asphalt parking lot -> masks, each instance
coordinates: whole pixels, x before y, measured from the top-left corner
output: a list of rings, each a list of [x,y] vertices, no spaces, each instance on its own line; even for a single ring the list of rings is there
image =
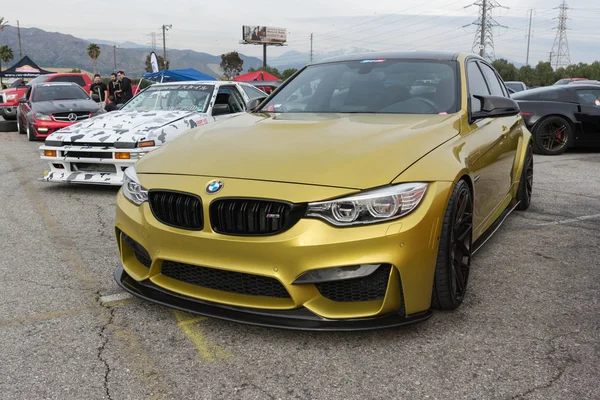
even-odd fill
[[[38,143],[29,143],[24,135],[0,132],[0,250],[0,399],[499,399],[600,399],[600,247],[600,151],[578,151],[555,157],[536,156],[532,207],[525,213],[513,213],[498,232],[475,257],[467,300],[456,312],[438,312],[425,323],[407,328],[361,333],[307,333],[254,327],[193,316],[124,296],[111,275],[119,259],[113,231],[116,188],[55,185],[38,181],[46,166],[39,160]]]

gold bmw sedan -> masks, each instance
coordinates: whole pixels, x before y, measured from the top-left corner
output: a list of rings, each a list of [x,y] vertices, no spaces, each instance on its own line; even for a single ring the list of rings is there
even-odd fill
[[[422,321],[430,317],[433,309],[456,309],[466,296],[472,255],[513,209],[527,209],[531,199],[533,176],[531,136],[502,79],[486,60],[473,55],[438,52],[407,52],[345,56],[307,65],[266,98],[249,102],[247,114],[193,129],[158,150],[149,153],[126,171],[124,183],[117,197],[116,236],[122,261],[113,274],[121,287],[139,297],[174,308],[207,316],[258,325],[304,330],[362,330],[397,326]],[[233,86],[216,107],[229,107],[242,97]]]

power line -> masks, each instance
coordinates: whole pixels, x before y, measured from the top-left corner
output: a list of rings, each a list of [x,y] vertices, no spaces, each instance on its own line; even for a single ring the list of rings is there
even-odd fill
[[[566,30],[567,32],[567,11],[569,8],[565,0],[563,0],[558,9],[559,9],[558,24],[556,36],[550,54],[550,63],[554,65],[554,69],[556,69],[570,65],[570,57],[568,44]]]

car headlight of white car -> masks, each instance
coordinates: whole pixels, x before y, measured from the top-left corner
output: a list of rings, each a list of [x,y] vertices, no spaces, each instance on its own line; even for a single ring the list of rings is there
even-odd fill
[[[135,170],[133,166],[126,168],[124,174],[124,178],[122,186],[122,191],[125,197],[133,203],[137,205],[141,205],[143,203],[148,200],[148,190],[141,185],[138,178]]]
[[[414,210],[419,204],[425,195],[428,185],[427,183],[405,183],[373,190],[342,198],[328,201],[309,203],[306,216],[322,219],[336,226],[344,227],[377,223],[396,219],[406,215]]]

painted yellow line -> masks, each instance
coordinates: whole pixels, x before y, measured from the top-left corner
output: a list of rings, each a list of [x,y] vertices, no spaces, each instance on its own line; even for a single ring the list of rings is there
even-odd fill
[[[208,318],[191,316],[190,314],[179,311],[173,311],[178,325],[184,333],[192,342],[195,346],[200,356],[206,361],[228,360],[233,358],[233,354],[214,343],[208,339],[201,328],[196,323],[204,321]]]

